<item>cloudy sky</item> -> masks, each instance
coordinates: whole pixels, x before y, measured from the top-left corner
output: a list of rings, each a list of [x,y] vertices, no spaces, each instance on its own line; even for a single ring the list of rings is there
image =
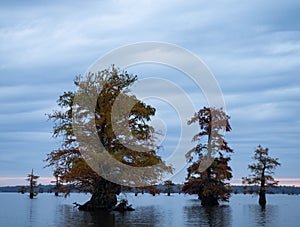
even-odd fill
[[[74,89],[72,82],[76,75],[83,74],[94,61],[114,48],[142,41],[159,41],[175,44],[191,51],[204,61],[216,78],[223,93],[227,112],[231,116],[232,132],[225,134],[229,144],[235,151],[232,157],[233,182],[238,182],[241,177],[248,174],[247,167],[251,160],[255,147],[259,144],[270,149],[271,155],[279,158],[282,164],[275,176],[280,179],[282,184],[300,184],[300,139],[300,19],[299,14],[300,4],[297,0],[277,1],[242,1],[236,0],[220,1],[178,0],[156,1],[112,0],[114,1],[52,1],[45,3],[38,1],[1,1],[0,6],[0,151],[0,185],[25,184],[24,177],[33,167],[35,172],[42,177],[41,183],[48,183],[52,175],[50,168],[44,169],[46,154],[59,146],[59,142],[51,138],[52,123],[48,122],[45,114],[55,110],[57,97],[65,91]],[[161,67],[148,65],[144,67],[133,67],[131,72],[145,77],[154,75],[166,78],[178,78],[173,82],[182,87],[187,83],[180,79],[180,73]],[[177,130],[170,128],[165,149],[166,153],[172,153],[172,141],[176,141]],[[160,104],[158,111],[161,117],[168,116],[168,106]],[[206,104],[200,91],[199,98],[194,104],[200,107]],[[184,170],[176,179],[184,179]],[[198,92],[194,89],[189,89],[193,96]]]

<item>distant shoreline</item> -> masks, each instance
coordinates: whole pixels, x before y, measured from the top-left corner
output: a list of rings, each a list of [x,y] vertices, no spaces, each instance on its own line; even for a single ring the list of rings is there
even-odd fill
[[[300,193],[300,187],[298,186],[283,186],[279,186],[268,188],[267,193],[270,194],[282,194],[295,195],[299,195]],[[246,186],[246,187],[242,185],[233,185],[231,186],[232,190],[232,194],[255,194],[258,188],[257,186]],[[0,188],[0,192],[4,193],[8,192],[15,193],[21,193],[20,191],[23,186],[24,188],[24,185],[18,185],[14,186],[1,186]],[[39,193],[53,193],[55,189],[55,185],[43,185],[40,184],[35,190]],[[178,184],[172,189],[173,193],[183,193],[177,188],[183,185]],[[166,188],[166,186],[160,185],[157,186],[157,188],[162,191],[161,194],[165,194],[163,192]],[[77,193],[79,192],[75,190],[71,192],[73,193]]]

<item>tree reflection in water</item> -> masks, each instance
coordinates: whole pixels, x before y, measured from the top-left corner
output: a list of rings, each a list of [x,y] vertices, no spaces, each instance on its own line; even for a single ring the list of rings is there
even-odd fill
[[[63,205],[59,207],[60,211],[60,215],[58,215],[57,220],[57,226],[68,226],[72,227],[81,226],[97,226],[114,227],[115,225],[115,219],[114,214],[110,213],[106,211],[102,211],[90,212],[80,211],[76,208],[73,207],[69,205]]]
[[[248,223],[252,223],[252,226],[263,226],[261,227],[268,226],[273,226],[271,227],[278,226],[277,220],[278,222],[278,206],[274,205],[268,205],[268,204],[264,207],[262,207],[258,205],[251,205],[245,206],[245,212],[249,214],[249,219],[245,222]]]
[[[176,195],[167,196],[167,195],[154,196],[147,194],[136,196],[132,195],[130,203],[134,204],[135,211],[122,214],[117,212],[107,213],[78,211],[78,209],[73,207],[72,203],[76,201],[80,202],[85,201],[87,196],[80,194],[72,194],[69,198],[58,197],[54,197],[53,194],[40,194],[37,199],[31,200],[26,196],[15,193],[0,193],[0,225],[3,226],[71,226],[109,226],[172,226],[178,227],[191,226],[236,226],[249,227],[268,226],[272,227],[291,226],[299,226],[299,211],[300,197],[289,195],[269,195],[268,203],[263,210],[257,203],[257,197],[253,197],[249,195],[233,195],[229,203],[222,206],[211,208],[205,208],[201,206],[199,201],[196,196]]]
[[[196,205],[192,206],[185,206],[184,209],[184,218],[186,226],[207,226],[211,227],[215,226],[222,227],[226,227],[231,226],[231,221],[232,217],[231,212],[231,208],[227,205],[223,205],[212,207],[203,207],[200,205]]]
[[[138,211],[128,212],[121,213],[116,211],[110,212],[101,211],[93,212],[78,211],[77,209],[69,205],[60,206],[59,214],[57,218],[57,226],[96,226],[111,227],[120,226],[124,227],[129,226],[160,226],[160,218],[162,215],[154,206],[140,207]]]
[[[136,210],[132,212],[124,212],[126,213],[115,212],[116,227],[117,226],[128,227],[135,226],[164,226],[166,225],[162,211],[155,206],[146,206],[144,207],[140,207]]]

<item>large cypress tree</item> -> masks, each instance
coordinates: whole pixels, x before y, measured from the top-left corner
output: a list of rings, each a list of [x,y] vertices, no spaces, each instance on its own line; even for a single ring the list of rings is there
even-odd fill
[[[137,172],[146,181],[150,183],[155,182],[162,172],[167,171],[171,171],[170,167],[166,167],[160,157],[156,154],[155,135],[155,130],[148,124],[155,112],[155,108],[145,104],[129,93],[130,86],[137,80],[137,77],[113,67],[96,73],[89,73],[86,79],[82,81],[80,77],[75,79],[75,84],[78,88],[78,93],[97,93],[97,98],[94,110],[94,117],[90,121],[89,110],[83,105],[81,106],[80,101],[74,105],[75,95],[75,93],[70,91],[65,93],[59,97],[58,102],[60,109],[48,115],[49,119],[55,121],[53,136],[62,138],[62,143],[60,148],[49,153],[46,160],[49,166],[54,167],[56,172],[62,181],[69,184],[69,187],[60,187],[66,193],[75,188],[78,190],[91,193],[92,195],[91,199],[84,204],[78,207],[83,210],[110,209],[117,203],[117,195],[121,189],[120,185],[106,179],[101,176],[86,162],[90,157],[83,152],[73,130],[73,124],[72,120],[75,105],[77,113],[82,115],[82,122],[93,125],[96,129],[97,139],[115,160],[130,167],[146,167],[156,165],[160,165],[156,173],[150,174],[150,176]],[[118,122],[114,122],[116,127],[121,128],[129,127],[130,135],[125,131],[123,135],[121,130],[118,131],[119,134],[115,134],[112,123],[112,111],[113,105],[118,97],[123,97],[125,101],[118,109],[126,108],[126,100],[134,100],[135,105],[131,109],[130,113],[121,117]],[[125,181],[130,177],[126,172],[119,172],[117,176]],[[145,148],[142,152],[135,150],[133,145]],[[106,164],[105,160],[98,165],[101,169]],[[86,131],[84,136],[88,137],[92,132]],[[88,95],[83,102],[90,102]],[[95,156],[100,155],[96,153]]]

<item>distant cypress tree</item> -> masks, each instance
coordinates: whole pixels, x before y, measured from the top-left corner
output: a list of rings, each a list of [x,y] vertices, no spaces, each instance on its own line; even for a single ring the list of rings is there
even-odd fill
[[[174,188],[172,187],[176,185],[170,180],[167,180],[163,182],[163,185],[166,186],[167,195],[170,196],[172,191],[174,191],[172,189]]]
[[[33,197],[36,196],[36,192],[34,190],[37,186],[37,178],[38,180],[39,176],[33,174],[33,168],[31,172],[31,173],[27,175],[27,179],[26,179],[29,183],[29,187],[30,199],[31,199],[35,198]]]
[[[282,165],[278,162],[278,158],[271,158],[269,155],[269,150],[268,148],[264,149],[260,144],[255,151],[255,155],[254,153],[253,159],[257,161],[256,163],[249,165],[248,164],[248,168],[253,173],[247,177],[242,177],[243,184],[254,185],[258,185],[259,187],[259,203],[261,206],[265,206],[266,202],[266,191],[268,187],[274,186],[278,185],[278,181],[274,180],[275,179],[271,176],[274,174],[274,170],[276,167]]]

